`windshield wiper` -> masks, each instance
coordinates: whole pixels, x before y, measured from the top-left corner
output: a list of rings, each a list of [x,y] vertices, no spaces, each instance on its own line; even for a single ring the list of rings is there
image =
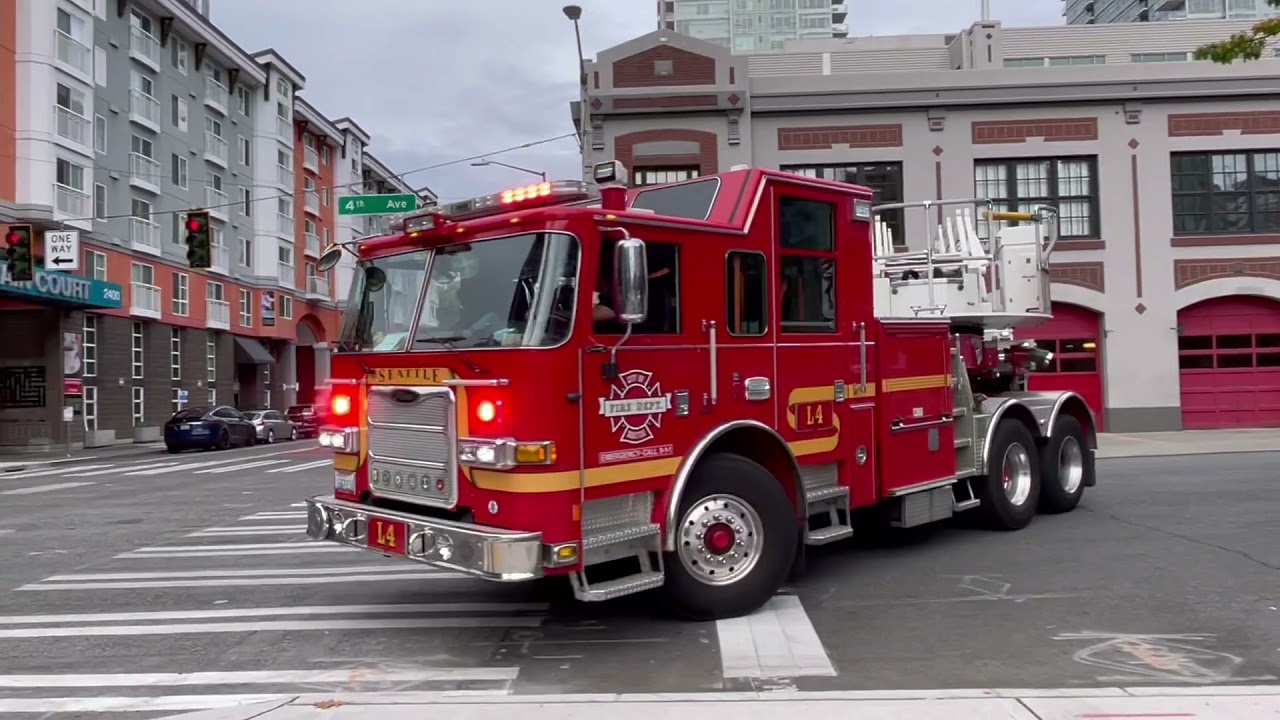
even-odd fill
[[[415,339],[415,343],[443,344],[451,350],[459,351],[458,358],[474,373],[483,375],[485,371],[468,359],[465,355],[461,354],[460,349],[453,343],[468,339],[466,336],[451,336],[420,338]]]

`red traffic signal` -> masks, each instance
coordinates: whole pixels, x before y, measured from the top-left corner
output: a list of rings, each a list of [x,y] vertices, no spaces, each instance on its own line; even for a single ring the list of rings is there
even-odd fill
[[[196,219],[190,217],[187,221],[187,229],[192,232],[198,231],[200,228],[200,222]]]
[[[6,233],[6,241],[8,245],[13,246],[18,245],[21,241],[20,235],[15,231],[11,230]]]

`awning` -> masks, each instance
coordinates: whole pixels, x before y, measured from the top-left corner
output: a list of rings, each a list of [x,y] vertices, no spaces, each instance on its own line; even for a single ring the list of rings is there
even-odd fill
[[[235,345],[235,358],[236,364],[270,365],[275,363],[275,359],[267,350],[260,341],[253,338],[238,335],[234,335]]]
[[[45,301],[53,305],[98,309],[121,309],[123,305],[123,293],[120,285],[67,273],[47,271],[41,268],[35,268],[32,281],[15,282],[8,277],[7,261],[0,261],[0,296],[23,296],[23,300]]]

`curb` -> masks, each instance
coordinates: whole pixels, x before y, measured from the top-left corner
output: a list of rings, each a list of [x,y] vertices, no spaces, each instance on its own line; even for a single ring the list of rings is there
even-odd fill
[[[0,477],[7,473],[13,473],[44,469],[53,465],[97,460],[102,461],[148,454],[162,450],[164,446],[162,443],[150,443],[118,449],[109,446],[105,448],[98,448],[94,454],[35,458],[20,460],[4,461],[4,455],[0,453]],[[49,455],[56,455],[51,451]]]
[[[1221,450],[1211,449],[1184,451],[1172,450],[1164,450],[1135,454],[1106,455],[1095,453],[1095,460],[1117,460],[1185,457],[1201,457],[1209,455],[1227,455],[1273,453],[1280,452],[1280,447],[1274,448],[1242,449],[1233,449]]]

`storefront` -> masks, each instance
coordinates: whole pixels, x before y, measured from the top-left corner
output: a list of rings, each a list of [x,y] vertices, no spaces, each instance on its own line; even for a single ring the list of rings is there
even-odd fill
[[[16,449],[82,441],[84,432],[81,416],[82,373],[84,364],[82,312],[86,310],[120,310],[123,306],[123,293],[120,285],[63,273],[37,269],[31,282],[15,282],[9,279],[6,263],[0,260],[0,449]]]

